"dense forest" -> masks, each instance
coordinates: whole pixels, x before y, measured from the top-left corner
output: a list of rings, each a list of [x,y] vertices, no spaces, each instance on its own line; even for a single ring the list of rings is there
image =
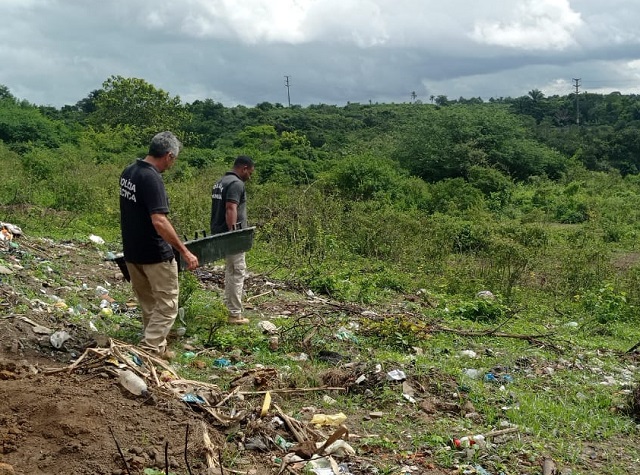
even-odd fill
[[[60,109],[32,104],[14,97],[8,88],[0,86],[0,147],[3,158],[0,186],[0,209],[3,221],[15,220],[33,235],[78,237],[100,232],[116,250],[119,242],[117,177],[124,166],[145,153],[149,138],[159,130],[173,130],[186,145],[175,167],[165,175],[172,204],[171,217],[180,234],[188,235],[207,227],[211,185],[239,153],[251,155],[258,165],[248,190],[250,217],[258,229],[257,241],[249,263],[344,300],[371,301],[393,292],[415,292],[418,288],[449,296],[472,295],[485,287],[504,297],[503,302],[562,300],[589,306],[595,301],[635,303],[640,299],[640,272],[635,259],[640,198],[640,97],[615,93],[545,97],[538,89],[522,97],[489,100],[435,97],[428,103],[285,106],[264,102],[252,107],[228,107],[209,99],[187,103],[141,79],[112,76],[87,97]]]

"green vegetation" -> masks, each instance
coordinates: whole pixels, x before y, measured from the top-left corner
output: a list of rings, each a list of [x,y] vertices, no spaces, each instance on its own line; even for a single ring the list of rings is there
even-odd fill
[[[460,383],[446,394],[467,393],[489,429],[506,420],[523,428],[523,436],[498,446],[492,468],[513,474],[524,460],[523,473],[536,473],[535,457],[543,452],[578,468],[574,473],[591,473],[575,440],[615,445],[628,436],[638,437],[635,422],[626,414],[623,393],[602,383],[602,374],[621,375],[619,355],[639,341],[638,310],[640,303],[640,198],[639,157],[640,97],[586,94],[580,97],[581,127],[571,125],[573,96],[546,98],[534,90],[529,96],[488,101],[439,98],[434,104],[319,105],[287,108],[269,103],[228,108],[209,100],[186,104],[142,80],[113,77],[85,100],[59,110],[23,103],[6,93],[0,100],[0,220],[15,223],[31,236],[85,240],[90,233],[104,237],[111,249],[119,249],[118,175],[125,165],[144,153],[150,134],[169,127],[181,136],[186,146],[176,166],[165,175],[172,211],[171,218],[181,236],[207,228],[211,185],[239,153],[253,155],[257,170],[248,186],[250,221],[257,226],[256,243],[247,259],[250,269],[340,302],[392,309],[382,318],[360,319],[358,329],[347,326],[353,319],[342,311],[275,320],[282,329],[280,352],[269,352],[267,338],[254,328],[223,328],[224,309],[217,294],[203,291],[189,273],[183,275],[181,301],[188,330],[198,344],[226,353],[239,348],[246,358],[261,364],[288,364],[291,385],[319,384],[317,362],[291,363],[285,353],[306,351],[309,345],[348,354],[355,360],[408,367],[444,390],[447,377]],[[388,414],[398,405],[398,414],[365,423],[364,429],[386,436],[363,438],[361,448],[369,453],[430,450],[440,465],[452,468],[457,458],[446,446],[450,435],[483,430],[470,419],[451,414],[431,422],[413,420],[404,412],[402,394],[383,386],[366,402],[361,393],[342,397],[343,407],[382,407]],[[487,371],[497,366],[514,370],[515,380],[503,391],[481,379],[465,378],[464,369]],[[638,461],[638,450],[623,442],[624,457],[610,459],[610,473],[624,473],[625,459]],[[457,353],[472,347],[483,359],[462,360]],[[535,339],[494,337],[493,330]],[[476,296],[482,290],[492,291],[494,300]],[[134,331],[122,323],[119,336]],[[335,337],[340,326],[350,331]]]

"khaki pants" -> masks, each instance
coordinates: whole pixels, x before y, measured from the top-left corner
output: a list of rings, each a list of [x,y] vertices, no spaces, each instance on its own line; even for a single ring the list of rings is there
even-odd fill
[[[238,253],[240,254],[228,255],[225,259],[225,279],[224,302],[231,316],[237,317],[242,315],[243,308],[242,303],[243,285],[245,277],[246,266],[245,259],[245,253]]]
[[[166,338],[177,316],[179,288],[178,281],[178,270],[175,260],[151,264],[138,264],[126,263],[131,277],[132,286],[142,311],[143,329],[143,338],[140,342],[140,346],[160,355],[165,352],[167,343]]]

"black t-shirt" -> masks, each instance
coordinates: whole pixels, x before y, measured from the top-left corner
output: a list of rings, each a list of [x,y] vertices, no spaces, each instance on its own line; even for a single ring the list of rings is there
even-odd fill
[[[212,192],[211,233],[214,234],[230,231],[226,223],[226,202],[233,202],[238,205],[237,212],[237,223],[240,223],[242,228],[247,228],[246,203],[246,194],[244,182],[240,179],[236,173],[229,171],[214,185]]]
[[[126,261],[138,264],[149,264],[167,261],[174,257],[172,248],[156,231],[151,220],[151,214],[158,213],[169,214],[168,198],[161,175],[153,165],[139,159],[124,170],[120,178],[120,199],[121,227],[124,256]]]

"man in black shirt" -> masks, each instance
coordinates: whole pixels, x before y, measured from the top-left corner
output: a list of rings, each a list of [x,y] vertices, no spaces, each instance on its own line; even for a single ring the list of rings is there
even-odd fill
[[[175,320],[178,310],[178,270],[173,248],[180,253],[189,270],[198,267],[198,258],[188,250],[180,239],[168,218],[169,204],[161,173],[173,166],[181,148],[181,143],[173,133],[167,131],[154,135],[146,157],[135,161],[124,170],[120,178],[120,199],[121,227],[124,256],[134,292],[141,307],[144,333],[140,346],[159,356],[167,358],[173,355],[168,351],[166,338]]]
[[[247,227],[245,182],[249,180],[255,168],[253,160],[247,156],[238,156],[235,161],[233,169],[225,174],[213,187],[212,194],[211,229],[212,234],[217,234]],[[242,293],[246,267],[244,252],[239,254],[229,255],[225,259],[225,285],[224,300],[229,313],[229,323],[236,324],[246,324],[250,321],[242,316]]]

